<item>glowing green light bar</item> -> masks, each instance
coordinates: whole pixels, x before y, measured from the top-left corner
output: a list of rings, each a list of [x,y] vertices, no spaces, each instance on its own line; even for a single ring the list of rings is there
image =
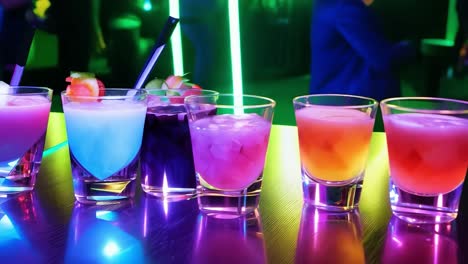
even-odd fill
[[[182,40],[181,35],[180,24],[176,26],[176,27],[171,38],[171,42],[173,62],[173,75],[183,75],[184,73],[183,59]],[[180,18],[179,7],[179,0],[169,0],[169,15],[175,18]]]
[[[454,0],[449,0],[448,6],[448,10],[446,28],[446,34],[445,39],[452,41],[454,41],[455,40],[459,25],[458,24],[458,18],[456,10],[456,1]]]
[[[230,38],[231,60],[232,76],[233,94],[235,95],[234,104],[237,105],[243,105],[242,99],[243,91],[242,70],[241,51],[240,34],[239,15],[238,0],[229,0],[228,6],[229,8],[229,26]]]

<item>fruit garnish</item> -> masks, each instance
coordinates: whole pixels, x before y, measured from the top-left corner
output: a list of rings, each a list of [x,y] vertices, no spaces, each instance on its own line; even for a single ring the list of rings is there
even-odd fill
[[[196,84],[191,84],[192,89],[200,89],[201,90],[202,89],[201,86],[200,86]]]
[[[168,77],[167,77],[165,81],[168,86],[169,89],[183,89],[184,83],[189,80],[188,79],[184,79],[183,76],[171,75]]]
[[[162,79],[156,78],[150,81],[144,88],[151,89],[173,90],[199,89],[202,89],[199,85],[188,82],[190,81],[186,78],[184,78],[185,75],[181,76],[175,75],[170,75],[170,76],[165,79],[166,80]]]
[[[202,95],[202,92],[200,88],[200,90],[196,90],[192,89],[190,90],[186,90],[183,94],[184,98],[185,97],[192,95]]]
[[[145,88],[150,89],[160,89],[167,90],[168,88],[168,87],[164,80],[157,78],[156,78],[152,80],[145,86]]]
[[[105,88],[103,83],[95,77],[93,73],[73,72],[65,80],[70,83],[67,87],[66,91],[66,95],[71,96],[85,96],[94,97],[101,96],[105,94]]]
[[[95,78],[95,74],[94,73],[86,72],[71,72],[70,75],[71,78]]]

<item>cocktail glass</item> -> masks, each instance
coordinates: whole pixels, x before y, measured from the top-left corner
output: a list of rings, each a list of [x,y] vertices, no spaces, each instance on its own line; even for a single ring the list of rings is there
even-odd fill
[[[33,190],[40,167],[42,158],[51,103],[52,90],[47,88],[35,87],[12,87],[5,90],[0,90],[0,121],[1,125],[0,132],[0,196],[8,196],[23,191]]]
[[[368,157],[369,148],[378,102],[370,98],[348,95],[321,94],[323,95],[309,95],[296,97],[293,101],[298,132],[300,155],[302,167],[302,176],[304,200],[309,203],[326,210],[337,211],[347,211],[352,210],[358,206]]]
[[[463,183],[467,172],[468,162],[468,102],[459,100],[436,98],[393,98],[382,101],[381,106],[387,140],[390,168],[390,200],[393,214],[402,219],[412,223],[438,223],[449,222],[456,219]]]
[[[148,106],[144,130],[143,141],[140,155],[141,165],[141,184],[142,188],[147,194],[168,200],[181,200],[193,198],[196,193],[196,183],[191,141],[187,115],[184,103],[184,98],[189,95],[214,95],[218,92],[208,90],[192,89],[179,90],[171,89],[167,90],[157,89],[147,89],[148,95]],[[215,114],[215,109],[213,106],[211,114]]]
[[[220,95],[198,96],[190,96],[185,99],[185,103],[189,116],[189,122],[195,168],[197,176],[197,190],[199,209],[204,212],[211,212],[225,214],[244,214],[254,211],[258,206],[262,183],[264,166],[275,102],[268,98],[248,95],[240,96],[225,94]],[[213,115],[213,106],[216,110],[216,115]]]
[[[135,190],[135,181],[138,170],[138,155],[141,147],[146,110],[146,91],[142,90],[120,89],[104,89],[104,95],[95,97],[87,96],[72,96],[62,93],[62,99],[67,131],[75,197],[80,203],[96,203],[100,204],[111,203],[133,198]]]

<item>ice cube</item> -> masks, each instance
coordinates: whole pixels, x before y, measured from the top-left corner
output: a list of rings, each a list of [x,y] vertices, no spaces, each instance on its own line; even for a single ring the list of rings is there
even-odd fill
[[[0,106],[3,106],[7,104],[8,99],[9,98],[5,95],[8,94],[8,90],[10,89],[10,86],[6,83],[2,81],[0,81]]]
[[[8,104],[13,106],[30,105],[34,105],[47,103],[49,102],[48,99],[45,98],[41,96],[13,96],[8,100]]]
[[[225,141],[226,140],[222,141],[215,142],[211,145],[210,150],[210,151],[212,155],[215,159],[224,160],[229,161],[227,160],[232,160],[232,158],[239,154],[242,147],[241,143],[235,140]]]
[[[120,105],[124,103],[125,103],[125,101],[119,100],[102,100],[101,103],[105,105]]]
[[[213,123],[220,124],[226,124],[232,120],[229,119],[231,119],[229,115],[215,115],[217,116],[213,116],[212,119]]]

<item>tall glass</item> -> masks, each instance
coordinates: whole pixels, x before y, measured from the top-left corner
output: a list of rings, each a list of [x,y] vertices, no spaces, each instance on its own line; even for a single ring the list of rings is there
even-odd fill
[[[184,104],[184,98],[189,95],[214,95],[218,92],[208,90],[192,89],[177,90],[173,89],[166,90],[156,89],[148,89],[148,106],[144,130],[143,141],[140,155],[141,165],[141,185],[143,190],[148,194],[168,200],[181,200],[193,198],[196,193],[196,183],[191,141],[186,110]],[[214,106],[211,114],[215,113]]]
[[[428,98],[417,97],[413,98],[393,98],[382,101],[381,106],[387,140],[390,168],[390,198],[393,214],[402,219],[414,223],[438,223],[449,222],[456,219],[463,183],[467,172],[468,162],[468,102],[459,100],[436,98]]]
[[[62,99],[67,131],[75,196],[80,203],[111,203],[133,198],[135,189],[135,181],[138,170],[138,155],[141,147],[146,110],[146,91],[142,90],[122,89],[105,89],[102,96],[95,97],[83,96],[70,96],[62,92]]]
[[[199,210],[206,212],[215,212],[225,214],[244,214],[254,211],[258,206],[262,183],[263,173],[275,102],[268,98],[248,95],[240,96],[225,94],[220,95],[198,96],[190,96],[185,99],[185,103],[189,116],[189,123],[196,174]],[[216,110],[216,115],[212,115],[214,106]]]
[[[370,98],[348,95],[323,94],[321,95],[309,95],[296,97],[293,101],[298,132],[300,155],[302,167],[302,176],[304,200],[320,208],[333,211],[347,211],[352,210],[358,206],[368,157],[369,148],[378,102]]]
[[[51,104],[52,90],[48,88],[34,87],[12,87],[6,90],[0,90],[0,122],[1,126],[0,131],[0,196],[4,196],[14,194],[23,191],[33,190],[41,163],[48,121]]]

